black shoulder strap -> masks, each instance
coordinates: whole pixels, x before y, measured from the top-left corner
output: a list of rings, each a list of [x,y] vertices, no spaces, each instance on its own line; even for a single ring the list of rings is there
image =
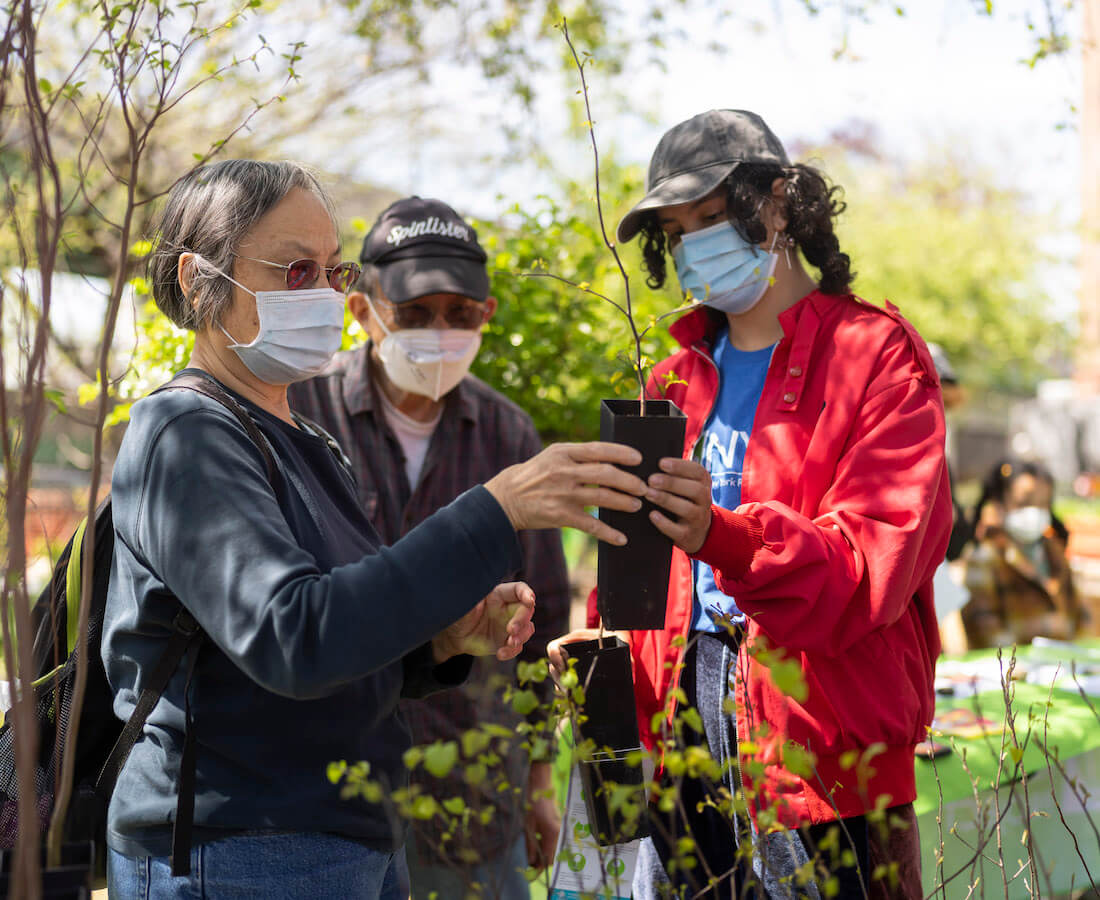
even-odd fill
[[[276,473],[277,469],[274,457],[267,440],[249,415],[233,397],[215,380],[211,376],[193,370],[176,376],[169,382],[151,392],[156,393],[172,390],[190,390],[208,397],[221,404],[236,418],[263,456],[269,480],[273,486],[277,483]]]
[[[145,723],[184,657],[188,658],[188,688],[204,635],[200,625],[182,605],[173,622],[169,642],[141,691],[132,714],[122,730],[97,779],[96,792],[108,802],[120,772],[142,731]],[[185,744],[177,789],[177,811],[173,830],[172,875],[188,875],[194,800],[195,770],[194,734],[191,726],[190,703],[187,698]],[[172,390],[192,390],[219,402],[238,420],[263,457],[268,479],[274,488],[278,483],[276,462],[268,441],[241,405],[210,376],[199,372],[189,372],[177,376],[151,393]]]
[[[172,624],[172,631],[169,642],[141,691],[133,712],[123,728],[97,779],[96,790],[105,801],[109,800],[121,769],[140,735],[148,717],[162,696],[172,676],[191,645],[200,641],[203,634],[197,622],[186,609],[181,607]]]

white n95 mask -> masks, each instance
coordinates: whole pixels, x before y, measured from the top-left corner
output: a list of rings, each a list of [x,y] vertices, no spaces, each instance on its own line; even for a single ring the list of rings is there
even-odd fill
[[[1030,506],[1010,510],[1004,516],[1004,529],[1013,539],[1022,544],[1029,544],[1036,543],[1052,525],[1052,517],[1049,509],[1035,506]]]
[[[450,392],[467,374],[481,344],[481,331],[475,330],[413,328],[390,331],[379,316],[371,300],[367,297],[368,305],[386,336],[377,349],[387,378],[399,389],[436,400]]]

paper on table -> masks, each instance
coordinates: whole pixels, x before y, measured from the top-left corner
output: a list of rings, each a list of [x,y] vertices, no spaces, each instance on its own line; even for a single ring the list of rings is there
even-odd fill
[[[1004,723],[995,721],[976,714],[972,709],[956,707],[937,714],[931,725],[931,731],[932,735],[949,736],[964,738],[973,738],[988,735],[1001,734],[1004,730]]]

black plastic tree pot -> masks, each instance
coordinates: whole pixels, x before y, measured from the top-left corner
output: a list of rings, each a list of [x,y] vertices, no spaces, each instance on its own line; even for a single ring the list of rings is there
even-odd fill
[[[578,763],[589,825],[600,846],[625,843],[648,835],[643,769],[640,765],[629,765],[626,760],[628,753],[640,749],[640,743],[634,697],[629,646],[616,637],[606,637],[601,648],[599,640],[572,642],[562,646],[566,656],[575,660],[575,670],[585,695],[578,730],[580,740],[590,740],[597,746],[593,756]],[[609,802],[614,795],[618,802]]]
[[[45,868],[45,849],[41,851],[42,900],[88,900],[91,896],[95,863],[95,853],[93,843],[89,841],[62,845],[60,866],[53,868]],[[14,850],[2,850],[0,854],[0,896],[7,897],[9,893]]]
[[[597,604],[603,623],[608,629],[655,630],[664,626],[672,548],[671,540],[659,532],[648,518],[654,506],[644,500],[639,512],[629,513],[600,508],[599,519],[627,535],[628,543],[621,547],[602,542],[598,544]],[[625,444],[639,450],[643,457],[641,465],[627,469],[645,480],[657,470],[661,457],[682,457],[687,417],[669,400],[646,400],[644,416],[639,415],[639,400],[609,399],[601,402],[601,440]]]

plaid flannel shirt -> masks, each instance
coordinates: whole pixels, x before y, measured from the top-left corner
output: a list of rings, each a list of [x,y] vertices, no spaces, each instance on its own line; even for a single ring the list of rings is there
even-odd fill
[[[409,486],[402,448],[385,421],[372,377],[369,345],[339,354],[323,375],[290,387],[290,407],[316,421],[336,438],[351,460],[365,510],[384,541],[390,544],[464,491],[491,478],[505,467],[530,458],[542,448],[531,418],[516,405],[471,375],[446,396],[443,412],[430,443],[417,486]],[[437,860],[453,865],[495,858],[522,834],[528,759],[517,736],[497,767],[478,785],[467,784],[461,763],[445,778],[430,777],[421,766],[412,772],[412,781],[439,801],[460,796],[475,813],[468,825],[445,837],[447,830],[438,818],[414,824],[425,848],[430,848]],[[463,733],[491,721],[514,732],[521,719],[503,699],[504,686],[515,681],[515,663],[501,663],[491,656],[477,659],[466,685],[421,699],[401,702],[416,745],[442,740],[460,741]],[[535,632],[519,659],[544,660],[548,641],[568,631],[569,587],[559,531],[555,530],[521,532],[525,568],[514,576],[530,584],[536,595]],[[547,700],[552,686],[548,680],[538,686],[541,700]],[[495,811],[488,822],[482,823],[476,814],[491,806]],[[431,578],[431,563],[426,559],[423,576]]]

